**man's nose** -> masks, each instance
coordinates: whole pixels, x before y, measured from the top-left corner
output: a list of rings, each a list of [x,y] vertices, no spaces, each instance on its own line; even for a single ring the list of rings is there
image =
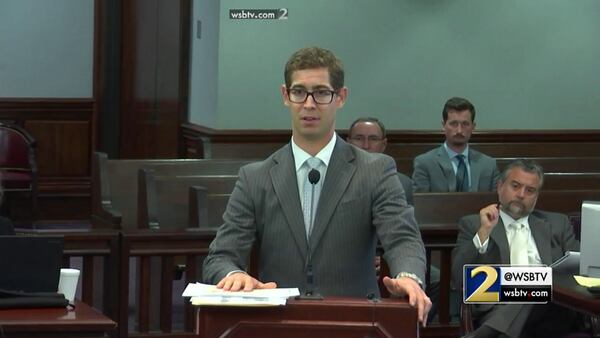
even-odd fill
[[[316,102],[313,96],[312,95],[308,95],[304,103],[304,107],[307,107],[312,108],[316,107]]]

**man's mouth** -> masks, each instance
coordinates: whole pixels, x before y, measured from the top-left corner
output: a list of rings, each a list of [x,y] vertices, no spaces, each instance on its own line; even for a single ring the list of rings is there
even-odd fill
[[[317,121],[321,119],[317,117],[307,116],[305,116],[301,118],[304,121],[312,122],[313,121]]]

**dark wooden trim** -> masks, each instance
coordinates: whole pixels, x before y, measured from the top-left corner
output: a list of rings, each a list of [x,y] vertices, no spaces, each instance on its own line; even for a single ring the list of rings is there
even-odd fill
[[[90,120],[93,113],[94,99],[84,98],[85,99],[65,98],[2,98],[0,101],[0,119],[11,119],[20,121],[39,120]]]
[[[578,130],[523,130],[510,129],[506,130],[492,130],[474,131],[471,142],[481,143],[512,142],[600,142],[600,129]],[[215,129],[191,123],[186,123],[181,126],[184,137],[208,137],[212,142],[225,143],[236,143],[241,141],[249,143],[276,142],[280,141],[287,142],[291,134],[290,130],[275,129],[271,130],[251,129],[239,129],[223,130]],[[387,136],[388,142],[395,143],[440,143],[444,138],[443,132],[436,130],[387,130]],[[347,136],[347,129],[339,129],[338,133],[343,136]]]

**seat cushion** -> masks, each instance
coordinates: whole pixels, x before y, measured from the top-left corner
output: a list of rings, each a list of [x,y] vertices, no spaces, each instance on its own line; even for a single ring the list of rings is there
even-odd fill
[[[32,177],[30,173],[26,172],[16,171],[4,171],[1,173],[2,181],[2,185],[6,191],[15,190],[31,190]]]

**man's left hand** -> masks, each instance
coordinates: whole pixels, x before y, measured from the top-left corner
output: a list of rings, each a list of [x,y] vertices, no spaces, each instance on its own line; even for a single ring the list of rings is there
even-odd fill
[[[416,281],[408,277],[402,277],[395,279],[390,278],[386,276],[383,279],[383,283],[391,294],[403,297],[407,295],[410,305],[417,308],[418,318],[424,327],[426,326],[428,313],[430,311],[432,304],[430,299]]]

